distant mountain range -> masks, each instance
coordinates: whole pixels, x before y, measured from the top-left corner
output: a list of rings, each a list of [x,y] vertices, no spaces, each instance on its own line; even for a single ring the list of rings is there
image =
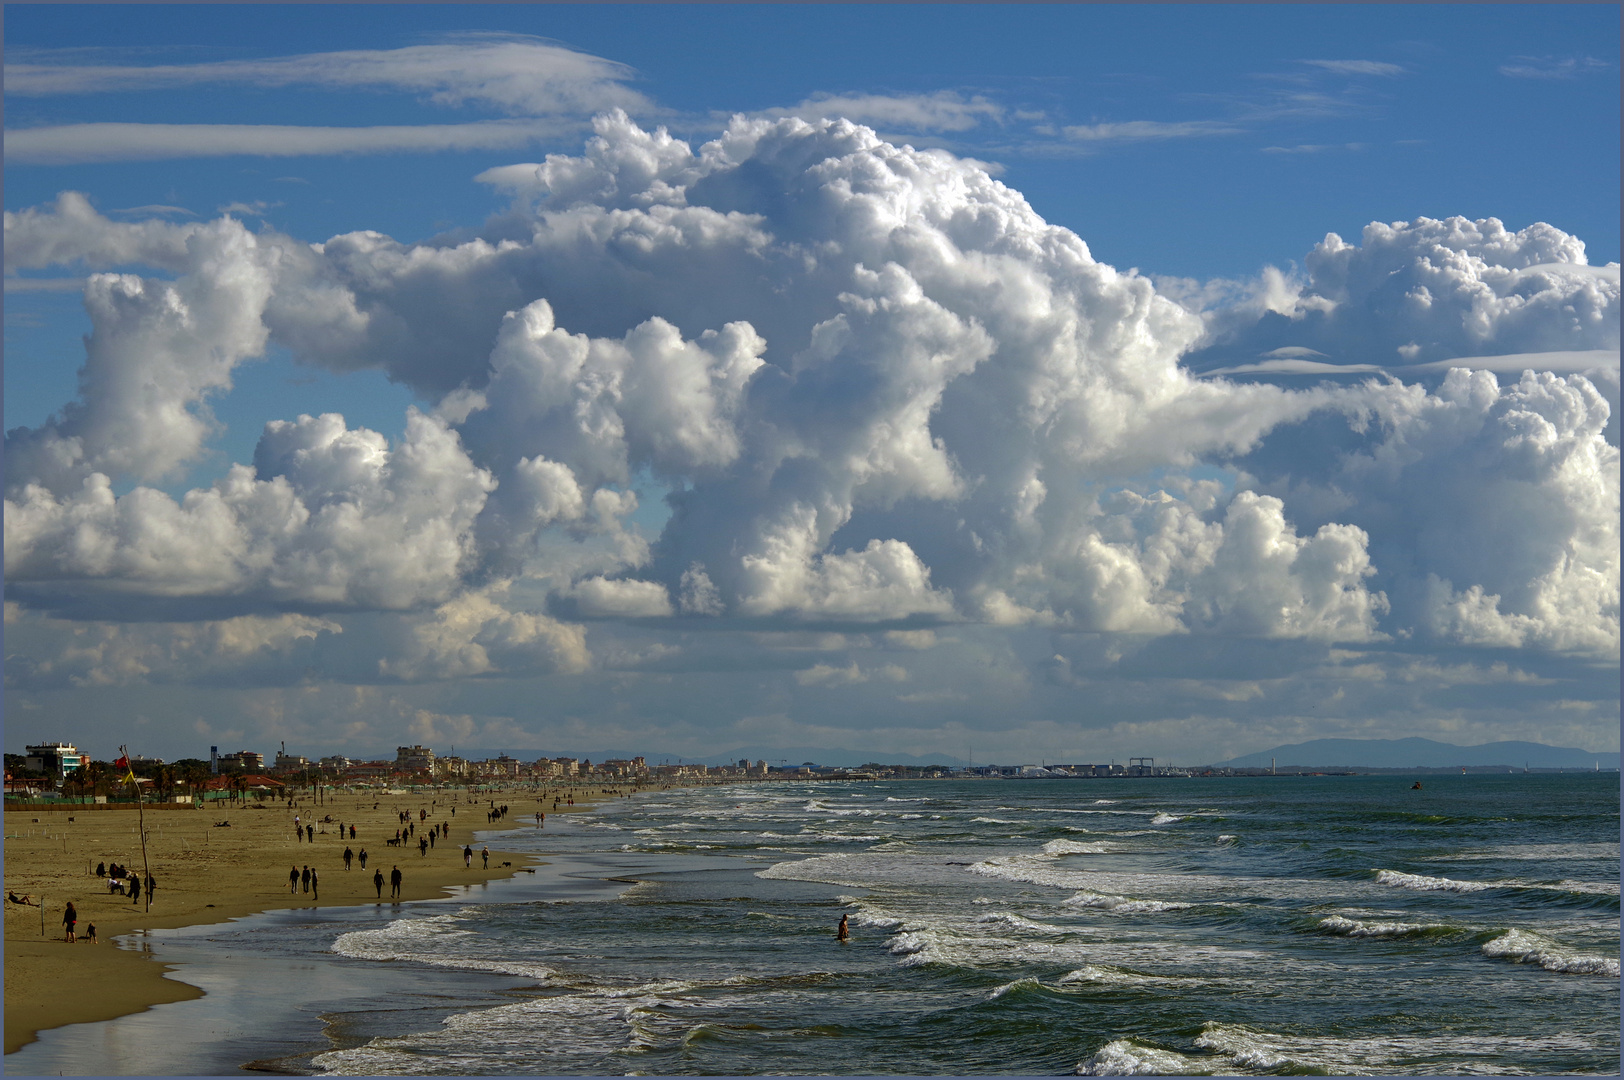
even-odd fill
[[[1277,767],[1441,768],[1492,766],[1543,768],[1620,769],[1619,752],[1599,752],[1520,741],[1503,741],[1471,746],[1460,746],[1417,737],[1394,740],[1372,739],[1321,739],[1277,747],[1215,764],[1237,768],[1268,768],[1272,758]]]

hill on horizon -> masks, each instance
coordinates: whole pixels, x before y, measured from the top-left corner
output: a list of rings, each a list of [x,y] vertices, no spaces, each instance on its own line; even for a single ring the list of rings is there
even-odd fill
[[[1277,767],[1297,767],[1438,768],[1494,766],[1542,768],[1619,769],[1619,752],[1596,752],[1523,741],[1502,741],[1470,746],[1461,746],[1418,737],[1400,739],[1320,739],[1280,746],[1214,764],[1237,768],[1267,768],[1273,758]]]

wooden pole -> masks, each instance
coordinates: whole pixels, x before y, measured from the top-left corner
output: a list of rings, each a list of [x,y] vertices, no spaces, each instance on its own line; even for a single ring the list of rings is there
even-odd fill
[[[139,782],[134,779],[133,768],[130,772],[132,786],[136,789],[138,808],[138,820],[143,858],[143,870],[146,880],[142,883],[144,887],[145,910],[150,913],[151,897],[151,879],[144,825],[144,811]],[[126,758],[126,768],[129,768],[127,747],[121,746],[121,754]]]

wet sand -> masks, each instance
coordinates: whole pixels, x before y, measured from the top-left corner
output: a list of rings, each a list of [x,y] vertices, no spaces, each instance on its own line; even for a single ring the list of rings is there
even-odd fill
[[[147,856],[157,887],[152,904],[109,892],[106,880],[92,876],[97,862],[116,862],[139,872],[142,851],[135,809],[59,811],[8,809],[5,813],[5,891],[44,900],[44,934],[40,907],[5,902],[5,1053],[34,1041],[38,1030],[116,1017],[202,994],[200,989],[163,976],[167,969],[140,951],[113,945],[113,937],[138,931],[216,923],[268,910],[376,903],[373,871],[384,871],[383,898],[390,898],[389,871],[398,864],[403,874],[401,900],[448,896],[453,888],[511,875],[539,860],[494,850],[485,869],[476,843],[471,868],[464,868],[462,851],[476,831],[533,827],[537,809],[553,815],[553,794],[572,791],[578,811],[605,797],[594,787],[552,788],[539,793],[516,785],[506,791],[475,794],[442,791],[402,795],[330,793],[320,805],[302,798],[292,810],[282,803],[253,806],[212,804],[206,809],[146,809]],[[416,846],[389,847],[401,812],[409,812],[421,838],[436,821],[449,823],[449,832],[423,857]],[[318,869],[319,895],[289,892],[288,869],[307,865]],[[78,910],[78,944],[64,941],[63,913],[70,900]],[[343,869],[345,845],[369,853],[368,869]],[[313,843],[294,839],[293,816],[318,827]],[[490,801],[510,806],[507,818],[491,823],[485,816]],[[88,924],[95,924],[99,945],[87,941]],[[353,823],[357,836],[350,841],[346,828]]]

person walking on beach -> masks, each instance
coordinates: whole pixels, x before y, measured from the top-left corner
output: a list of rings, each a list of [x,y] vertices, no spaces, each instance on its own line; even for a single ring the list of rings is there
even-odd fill
[[[300,876],[298,867],[294,866],[290,868],[289,880],[290,884],[290,894],[296,894],[298,891],[299,880]]]
[[[307,825],[306,828],[307,838],[308,842],[313,843],[314,841],[315,829],[314,825]]]
[[[132,904],[139,902],[141,891],[141,880],[139,876],[132,873],[129,879],[129,890],[132,900]]]
[[[397,865],[393,868],[390,876],[392,891],[392,898],[399,898],[402,880],[402,874]]]
[[[351,824],[349,827],[349,833],[350,839],[354,840],[357,834],[355,825]]]
[[[98,942],[96,927],[94,923],[88,923],[87,928],[85,941],[93,944]]]
[[[482,869],[488,869],[490,853],[488,847],[482,847]]]
[[[69,943],[76,942],[75,929],[77,918],[77,913],[73,903],[69,902],[66,906],[63,921],[65,928],[65,941]]]
[[[307,894],[310,890],[310,884],[311,872],[309,866],[304,865],[301,876],[301,891]]]
[[[419,838],[420,854],[422,857],[426,857],[429,844],[428,838]]]
[[[437,830],[430,830],[428,835],[429,847],[432,849],[435,845]]]
[[[145,883],[149,907],[153,902],[156,884],[154,877],[149,873],[146,877]]]
[[[313,867],[310,872],[311,884],[312,900],[319,900],[319,884],[318,873]]]
[[[368,856],[366,849],[363,846],[359,851],[358,858],[360,867],[363,872],[366,868]]]
[[[384,877],[380,868],[375,873],[373,880],[377,891],[377,895],[381,900],[382,889],[384,882]]]
[[[352,849],[346,846],[343,855],[344,867],[347,872],[351,869],[351,863],[355,854]]]
[[[471,860],[472,854],[471,845],[465,846],[464,851],[465,868],[471,868]]]

